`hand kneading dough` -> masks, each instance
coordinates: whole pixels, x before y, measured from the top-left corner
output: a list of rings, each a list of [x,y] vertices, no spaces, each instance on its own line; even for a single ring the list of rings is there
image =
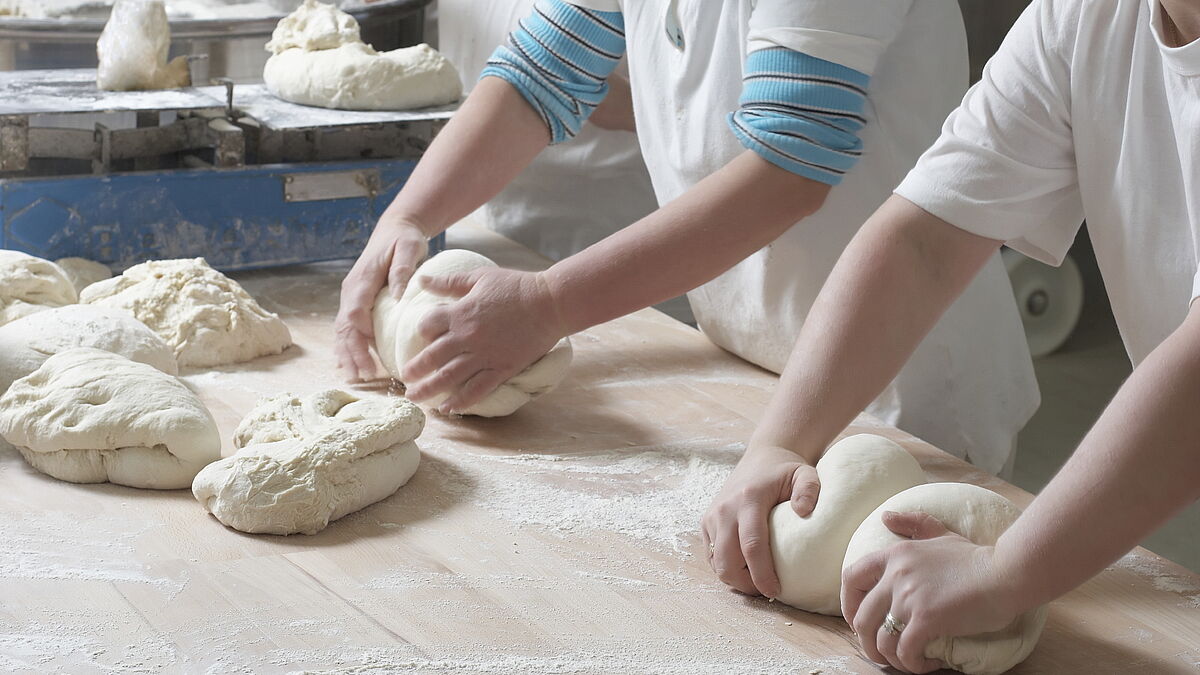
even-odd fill
[[[932,483],[911,488],[885,501],[866,518],[853,535],[845,556],[844,567],[848,567],[867,554],[886,548],[905,539],[891,532],[882,522],[882,515],[885,511],[926,513],[938,519],[950,530],[979,545],[994,545],[1001,535],[1020,515],[1019,509],[1004,497],[982,487],[961,483]],[[926,645],[925,656],[969,675],[992,675],[1005,672],[1025,659],[1035,647],[1046,620],[1046,606],[1024,613],[1004,630],[982,635],[939,638]]]
[[[418,332],[419,324],[429,310],[454,302],[456,298],[426,291],[421,277],[434,277],[466,272],[483,267],[496,267],[495,263],[481,254],[459,249],[442,251],[423,264],[399,301],[395,300],[386,287],[377,295],[373,315],[376,345],[382,364],[394,378],[400,379],[400,368],[429,344]],[[565,376],[572,358],[571,342],[564,337],[546,355],[503,384],[482,401],[461,413],[489,417],[508,416],[533,399],[552,390]],[[429,405],[436,407],[449,396],[441,395],[430,400]]]
[[[111,482],[140,488],[171,489],[187,487],[200,468],[220,457],[220,439],[214,420],[195,394],[177,379],[152,367],[103,350],[82,347],[63,351],[48,358],[35,372],[14,382],[0,400],[0,435],[16,447],[34,468],[61,480],[79,483]]]
[[[860,434],[843,439],[830,447],[815,466],[821,485],[816,507],[809,516],[802,518],[797,515],[788,501],[773,508],[769,520],[770,546],[781,589],[778,600],[803,610],[837,616],[841,615],[840,598],[841,568],[846,548],[856,528],[873,509],[896,493],[925,482],[925,476],[918,463],[907,451],[888,439],[870,434]]]
[[[101,349],[153,367],[171,375],[177,374],[178,370],[173,350],[157,335],[126,311],[87,305],[68,305],[27,316],[0,327],[0,394],[6,392],[13,382],[35,371],[51,356],[65,350],[80,347]]]
[[[54,307],[76,303],[78,299],[76,289],[60,267],[49,261],[13,250],[0,250],[0,326],[27,315]]]
[[[170,28],[162,0],[116,0],[108,20],[97,42],[98,69],[97,74],[98,89],[118,91],[166,89],[190,85],[190,76],[186,56],[179,56],[168,63],[167,58],[170,45]]]
[[[350,110],[402,110],[444,104],[459,100],[462,93],[461,81],[455,67],[438,52],[425,44],[380,53],[361,41],[358,23],[353,17],[331,5],[306,0],[304,4],[279,22],[266,49],[273,54],[265,65],[263,77],[268,90],[279,98],[299,104]]]
[[[113,277],[112,272],[108,267],[98,262],[79,257],[68,257],[56,260],[55,262],[78,291],[93,283]]]
[[[303,399],[284,394],[263,400],[250,412],[235,431],[234,442],[240,451],[207,467],[196,476],[191,489],[203,506],[225,525],[245,532],[276,534],[314,534],[325,528],[328,523],[390,496],[410,479],[417,467],[420,453],[414,441],[422,431],[425,417],[420,409],[405,399],[380,397],[362,398],[340,390],[328,390]]]
[[[126,310],[153,330],[173,348],[180,366],[205,367],[242,362],[269,354],[278,354],[291,344],[290,332],[278,316],[265,310],[236,282],[208,266],[203,258],[146,262],[127,269],[122,275],[90,285],[81,293],[80,302]]]

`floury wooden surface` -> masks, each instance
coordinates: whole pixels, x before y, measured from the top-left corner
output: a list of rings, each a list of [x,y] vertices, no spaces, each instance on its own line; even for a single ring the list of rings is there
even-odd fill
[[[653,311],[645,311],[577,335],[574,370],[558,390],[504,420],[431,418],[420,441],[423,462],[412,482],[389,499],[333,524],[315,537],[250,536],[226,529],[205,513],[186,491],[162,492],[62,483],[31,471],[14,451],[0,454],[0,672],[280,672],[309,669],[354,672],[610,673],[873,672],[844,623],[725,591],[708,570],[694,532],[701,512],[731,467],[768,397],[775,378],[721,352],[697,333]],[[1196,672],[1200,667],[1200,578],[1142,549],[1053,605],[1045,635],[1019,673]],[[259,396],[284,391],[303,394],[340,384],[333,370],[331,323],[344,263],[236,275],[249,291],[287,320],[297,344],[283,355],[184,377],[203,396],[228,439],[241,416]],[[900,441],[920,459],[931,480],[975,481],[1026,505],[1030,496],[865,416],[850,430],[879,432]],[[543,261],[495,235],[459,226],[450,245],[475,249],[509,266],[536,267]]]

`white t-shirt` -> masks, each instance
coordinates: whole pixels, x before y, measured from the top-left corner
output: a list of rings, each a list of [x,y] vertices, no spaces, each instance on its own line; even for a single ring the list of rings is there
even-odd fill
[[[966,37],[956,0],[682,0],[676,4],[686,46],[681,52],[669,41],[664,25],[670,0],[570,0],[575,4],[624,13],[638,139],[660,203],[671,201],[745,151],[726,124],[726,114],[738,108],[744,56],[750,50],[779,45],[870,74],[861,160],[829,194],[821,209],[718,278],[687,294],[700,327],[715,344],[774,372],[781,372],[815,298],[844,248],[868,217],[884,202],[936,136],[944,118],[960,102],[968,80]],[[1010,285],[998,254],[928,336],[894,382],[869,408],[872,413],[992,472],[1000,472],[1010,455],[1015,437],[1039,402],[1032,366]]]
[[[1137,364],[1179,326],[1200,289],[1198,240],[1200,213],[1200,41],[1176,49],[1164,46],[1157,0],[1038,0],[1024,13],[961,106],[947,120],[941,137],[897,190],[899,194],[961,229],[1007,242],[1017,250],[1051,264],[1061,263],[1084,218],[1119,328],[1132,361]]]

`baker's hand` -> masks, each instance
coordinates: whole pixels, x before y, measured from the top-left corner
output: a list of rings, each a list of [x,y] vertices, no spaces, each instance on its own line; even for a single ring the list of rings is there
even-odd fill
[[[385,214],[376,227],[363,251],[341,284],[340,305],[335,321],[335,351],[339,368],[349,381],[368,380],[382,376],[370,352],[374,337],[372,311],[376,295],[386,283],[395,297],[400,297],[417,267],[427,254],[429,240],[418,225],[401,219],[391,219]]]
[[[450,395],[437,409],[444,414],[464,410],[479,402],[503,383],[542,357],[567,333],[549,288],[541,274],[497,268],[483,268],[464,273],[421,279],[427,290],[443,295],[462,296],[458,301],[429,311],[418,326],[419,335],[431,343],[402,367],[402,379],[407,385],[406,396],[417,401],[429,399],[447,391]]]
[[[710,564],[721,581],[744,593],[775,598],[781,590],[771,554],[768,521],[770,512],[778,504],[789,501],[798,515],[807,516],[815,507],[820,485],[815,469],[794,452],[774,446],[750,446],[702,519],[702,540],[710,555]]]
[[[865,556],[843,572],[841,596],[843,614],[860,639],[865,652],[874,661],[911,673],[926,673],[942,667],[941,662],[924,658],[925,646],[935,638],[978,634],[1004,629],[1018,614],[1014,601],[1018,594],[1010,579],[993,565],[993,548],[976,545],[946,529],[942,523],[928,514],[885,512],[882,520],[890,530],[911,540]],[[883,626],[888,612],[905,625],[897,636]]]

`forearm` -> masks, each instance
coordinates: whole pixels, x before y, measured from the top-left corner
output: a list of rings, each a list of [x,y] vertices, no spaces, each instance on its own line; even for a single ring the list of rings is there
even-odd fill
[[[679,295],[718,276],[782,234],[787,228],[819,208],[830,187],[787,172],[747,151],[676,199],[632,225],[550,268],[544,275],[568,331],[575,332]]]
[[[995,562],[1016,585],[1019,611],[1045,603],[1084,582],[1127,551],[1183,507],[1200,497],[1200,378],[1200,309],[1193,308],[1185,322],[1131,374],[1069,461],[996,545]]]
[[[490,199],[517,176],[549,142],[550,138],[546,123],[509,83],[497,78],[488,77],[481,80],[461,107],[434,140],[400,192],[384,213],[381,222],[408,222],[418,225],[426,236],[433,236],[469,214]]]
[[[789,448],[815,463],[823,450],[893,379],[942,314],[962,292],[1001,243],[967,233],[927,213],[901,197],[893,196],[867,221],[842,254],[806,319],[777,389],[751,441],[751,445]]]

